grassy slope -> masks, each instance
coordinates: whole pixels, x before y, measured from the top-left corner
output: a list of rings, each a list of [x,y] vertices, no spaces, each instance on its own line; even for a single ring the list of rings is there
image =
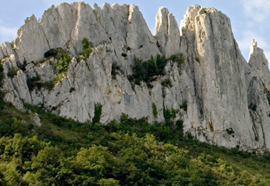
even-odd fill
[[[88,148],[95,144],[110,147],[110,142],[113,141],[111,134],[114,132],[121,132],[130,134],[135,133],[140,137],[142,137],[147,133],[153,134],[159,142],[172,144],[189,151],[190,155],[196,158],[202,153],[209,154],[216,159],[220,158],[226,161],[236,169],[240,171],[245,170],[251,175],[261,174],[263,178],[270,179],[270,158],[269,153],[259,157],[249,153],[238,152],[235,148],[231,150],[202,143],[190,138],[181,137],[181,129],[177,128],[172,130],[173,126],[159,125],[148,125],[145,119],[137,121],[124,117],[122,119],[122,124],[112,123],[105,127],[98,124],[94,125],[87,123],[81,124],[68,119],[62,118],[50,113],[47,113],[37,108],[29,106],[28,108],[34,112],[38,113],[42,123],[42,127],[35,127],[31,121],[31,113],[24,113],[19,111],[12,106],[1,103],[1,109],[0,116],[1,120],[0,127],[0,132],[1,136],[12,136],[16,133],[20,133],[24,136],[28,136],[30,137],[36,135],[40,139],[49,142],[54,146],[58,147],[67,154],[73,155],[77,153],[81,147]]]

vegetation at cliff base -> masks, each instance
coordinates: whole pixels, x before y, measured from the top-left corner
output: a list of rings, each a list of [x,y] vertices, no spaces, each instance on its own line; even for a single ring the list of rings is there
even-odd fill
[[[31,112],[23,113],[8,105],[1,102],[0,107],[0,185],[75,185],[109,185],[113,186],[120,185],[191,185],[270,185],[270,155],[266,154],[260,156],[231,149],[231,150],[202,143],[188,135],[183,135],[183,123],[180,119],[175,125],[170,119],[177,111],[165,109],[166,123],[155,123],[149,124],[147,118],[133,119],[123,114],[119,122],[113,121],[104,125],[99,124],[102,107],[100,103],[95,103],[95,114],[96,118],[93,122],[79,123],[70,119],[66,119],[32,106],[26,105]],[[33,113],[38,113],[42,123],[41,127],[35,126],[32,119]],[[154,114],[156,109],[153,104]]]

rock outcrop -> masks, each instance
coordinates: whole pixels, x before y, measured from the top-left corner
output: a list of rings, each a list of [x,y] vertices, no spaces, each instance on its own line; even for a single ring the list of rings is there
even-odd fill
[[[161,7],[158,11],[158,13],[156,17],[156,29],[154,34],[156,38],[161,51],[165,56],[165,57],[169,57],[174,54],[179,53],[180,49],[180,32],[178,28],[178,25],[172,13],[169,13],[168,9]]]
[[[4,93],[4,100],[11,103],[19,109],[24,110],[24,103],[42,107],[61,116],[71,118],[80,122],[92,121],[96,104],[100,103],[102,107],[101,123],[105,123],[115,119],[117,120],[124,114],[137,119],[147,117],[149,122],[165,122],[164,109],[176,112],[173,121],[182,120],[184,124],[184,131],[190,133],[199,140],[226,147],[238,147],[242,149],[259,151],[270,150],[270,125],[269,121],[270,113],[270,88],[268,62],[263,53],[262,49],[258,48],[256,42],[252,42],[250,55],[248,64],[244,59],[233,36],[230,19],[221,12],[213,8],[204,8],[197,5],[189,7],[179,29],[175,18],[166,8],[162,7],[158,10],[155,33],[152,35],[138,7],[134,5],[110,5],[105,3],[101,8],[95,4],[93,8],[84,3],[75,3],[71,4],[63,3],[57,7],[53,6],[46,11],[39,21],[32,15],[18,31],[18,37],[11,43],[5,42],[0,47],[0,57],[2,61],[4,72],[4,77],[2,89]],[[150,82],[132,83],[133,68],[138,60],[153,60],[157,56],[166,56],[166,65],[163,72],[153,76]],[[60,48],[72,58],[65,72],[60,71],[57,66],[59,62],[59,55],[53,54],[44,57],[45,53],[52,49]],[[82,42],[85,37],[93,46],[89,57],[81,55],[84,49]]]

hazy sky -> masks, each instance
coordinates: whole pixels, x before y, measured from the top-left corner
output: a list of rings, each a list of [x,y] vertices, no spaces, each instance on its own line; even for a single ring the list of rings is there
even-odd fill
[[[256,40],[260,48],[264,49],[267,59],[270,59],[270,33],[269,35],[270,27],[269,21],[270,15],[270,0],[166,0],[168,1],[160,0],[151,1],[145,0],[109,0],[101,1],[85,0],[85,2],[92,6],[95,2],[101,7],[105,1],[111,4],[117,3],[121,5],[124,4],[133,4],[138,5],[141,12],[142,12],[150,30],[153,32],[155,27],[155,17],[159,7],[164,6],[168,8],[170,12],[174,15],[179,25],[189,5],[190,6],[196,4],[206,7],[213,7],[223,12],[230,18],[234,35],[245,58],[248,58],[250,44],[252,39]],[[1,0],[5,2],[0,5],[0,43],[14,40],[17,34],[17,29],[24,24],[25,19],[33,14],[38,18],[40,18],[44,11],[49,8],[52,4],[57,5],[63,2],[75,2],[72,0]]]

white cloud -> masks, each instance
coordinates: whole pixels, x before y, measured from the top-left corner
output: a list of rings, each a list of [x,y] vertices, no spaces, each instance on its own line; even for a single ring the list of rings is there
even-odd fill
[[[8,27],[0,26],[0,35],[3,39],[4,38],[8,40],[12,40],[15,39],[16,35],[17,37],[17,32],[18,28],[12,27]]]
[[[256,21],[257,22],[261,22],[265,21],[269,16],[270,18],[269,10],[270,12],[270,1],[268,0],[247,0],[240,0],[244,8],[245,15],[250,18]]]

